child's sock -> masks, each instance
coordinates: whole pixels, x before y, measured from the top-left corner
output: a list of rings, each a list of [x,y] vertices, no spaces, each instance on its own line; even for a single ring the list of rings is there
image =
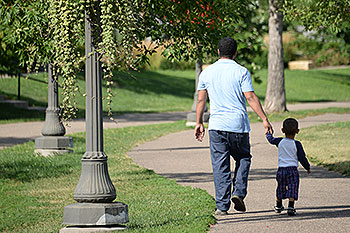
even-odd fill
[[[276,206],[279,208],[283,207],[282,206],[282,201],[280,200],[276,200]]]
[[[289,201],[288,207],[294,208],[294,201]]]

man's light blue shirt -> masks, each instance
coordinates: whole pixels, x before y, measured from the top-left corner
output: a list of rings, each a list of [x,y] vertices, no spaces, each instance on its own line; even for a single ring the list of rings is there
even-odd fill
[[[244,67],[238,64],[234,60],[228,59],[220,59],[213,64],[205,69],[200,75],[197,90],[207,90],[210,101],[210,116],[208,130],[218,130],[239,133],[246,133],[250,132],[249,120],[246,107],[246,99],[243,92],[247,92],[254,91],[249,71]]]

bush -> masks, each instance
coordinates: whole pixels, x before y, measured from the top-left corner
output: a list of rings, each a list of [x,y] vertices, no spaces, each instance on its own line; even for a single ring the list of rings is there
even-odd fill
[[[292,60],[312,60],[315,66],[319,66],[320,67],[325,66],[346,65],[350,64],[350,54],[349,33],[345,31],[337,34],[333,34],[328,32],[307,32],[300,30],[300,32],[295,31],[290,33],[292,35],[290,40],[284,44],[284,59],[285,63],[286,63]]]
[[[182,61],[176,62],[172,62],[166,59],[163,59],[160,64],[159,68],[163,70],[186,70],[195,69],[195,62]]]

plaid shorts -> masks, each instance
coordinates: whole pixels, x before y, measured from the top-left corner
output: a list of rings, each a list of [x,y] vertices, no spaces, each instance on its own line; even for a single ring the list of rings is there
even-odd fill
[[[297,168],[298,167],[279,167],[276,175],[276,179],[278,184],[276,192],[276,197],[280,200],[288,198],[293,198],[298,201],[299,178],[299,174]]]

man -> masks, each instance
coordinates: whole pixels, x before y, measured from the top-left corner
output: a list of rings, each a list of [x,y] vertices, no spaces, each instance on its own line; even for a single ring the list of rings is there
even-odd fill
[[[250,130],[248,114],[246,108],[246,101],[263,121],[263,125],[267,132],[273,132],[272,126],[269,122],[253,89],[250,73],[246,68],[239,65],[233,60],[237,53],[237,43],[233,38],[227,37],[220,40],[218,47],[218,51],[220,59],[203,71],[199,77],[197,106],[196,110],[197,116],[197,121],[195,129],[195,137],[200,143],[203,139],[205,131],[202,118],[207,97],[209,96],[210,104],[209,134],[211,158],[212,163],[217,207],[216,215],[226,215],[230,207],[231,187],[233,184],[232,199],[234,207],[237,211],[245,211],[246,207],[243,201],[247,194],[247,189],[248,175],[251,162],[249,135]],[[230,161],[230,155],[234,158],[236,164],[233,179],[231,181]]]

